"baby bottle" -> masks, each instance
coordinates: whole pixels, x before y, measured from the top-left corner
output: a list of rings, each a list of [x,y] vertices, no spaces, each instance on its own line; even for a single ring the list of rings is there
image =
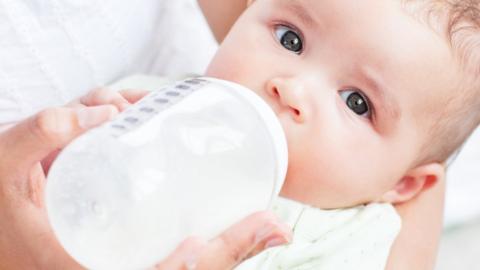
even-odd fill
[[[252,91],[234,83],[211,78],[194,78],[174,83],[151,93],[107,123],[86,133],[75,140],[62,151],[50,169],[46,190],[46,203],[49,220],[56,236],[67,252],[78,262],[89,269],[147,269],[164,258],[187,236],[196,235],[209,239],[253,212],[267,209],[271,201],[279,192],[285,176],[287,164],[287,149],[285,137],[278,119],[268,105]]]

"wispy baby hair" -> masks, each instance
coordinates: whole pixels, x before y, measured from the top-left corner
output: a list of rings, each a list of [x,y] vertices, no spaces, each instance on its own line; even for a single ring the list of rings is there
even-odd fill
[[[480,0],[404,0],[407,9],[412,11],[431,26],[447,40],[464,76],[462,81],[445,106],[443,111],[438,113],[437,118],[431,129],[431,139],[424,147],[419,163],[435,161],[440,162],[446,161],[465,141],[480,123]]]

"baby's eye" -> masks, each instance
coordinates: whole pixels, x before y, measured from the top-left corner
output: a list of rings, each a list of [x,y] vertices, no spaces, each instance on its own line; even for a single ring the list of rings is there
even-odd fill
[[[275,35],[283,47],[289,50],[298,54],[302,53],[303,47],[303,42],[300,34],[299,34],[293,29],[287,26],[282,25],[279,25],[275,26]]]
[[[358,90],[352,89],[348,89],[350,90],[345,90],[340,92],[340,94],[341,98],[345,101],[348,108],[358,115],[368,118],[371,118],[370,102],[367,97],[366,97]]]

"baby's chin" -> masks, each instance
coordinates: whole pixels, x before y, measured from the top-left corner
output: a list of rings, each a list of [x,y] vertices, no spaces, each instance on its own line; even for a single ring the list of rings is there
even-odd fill
[[[318,184],[314,186],[305,185],[305,183],[298,179],[306,179],[300,175],[296,175],[292,171],[291,165],[288,172],[281,190],[279,196],[285,198],[304,204],[309,205],[313,207],[327,210],[330,209],[349,208],[364,204],[372,201],[364,198],[355,198],[349,194],[345,193],[341,194],[332,190],[330,187],[324,186],[318,186]],[[324,191],[319,191],[321,189]]]

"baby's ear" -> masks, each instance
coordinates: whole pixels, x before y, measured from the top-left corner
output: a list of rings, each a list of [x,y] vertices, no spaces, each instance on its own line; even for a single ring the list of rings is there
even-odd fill
[[[393,204],[405,202],[411,199],[422,192],[436,184],[437,182],[445,177],[445,165],[438,163],[431,163],[419,166],[407,172],[407,174],[396,184],[394,188],[390,190],[383,194],[380,200],[382,202],[393,203]]]

